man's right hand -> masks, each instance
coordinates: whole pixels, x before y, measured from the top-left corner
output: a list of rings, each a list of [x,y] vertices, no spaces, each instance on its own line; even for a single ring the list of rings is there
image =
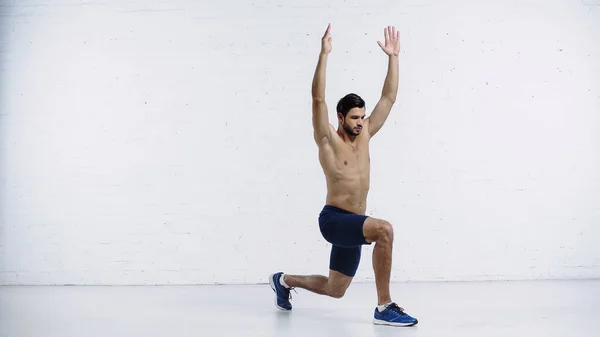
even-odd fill
[[[321,54],[326,54],[330,53],[332,48],[331,41],[332,40],[331,35],[331,24],[328,24],[326,31],[322,38]]]

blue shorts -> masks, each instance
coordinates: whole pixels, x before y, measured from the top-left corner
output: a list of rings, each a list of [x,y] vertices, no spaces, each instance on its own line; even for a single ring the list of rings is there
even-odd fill
[[[356,214],[334,206],[325,205],[319,216],[319,225],[321,233],[325,239],[332,244],[330,259],[330,269],[351,277],[354,277],[360,261],[362,245],[369,244],[366,240],[363,233],[363,225],[368,216],[364,215]]]

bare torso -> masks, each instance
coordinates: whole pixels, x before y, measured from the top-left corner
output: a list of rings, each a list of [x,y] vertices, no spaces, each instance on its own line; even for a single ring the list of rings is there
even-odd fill
[[[334,206],[359,214],[365,214],[366,210],[366,202],[370,184],[370,170],[369,137],[365,132],[356,137],[353,143],[345,142],[343,138],[334,131],[331,132],[335,134],[329,141],[319,144],[319,160],[326,177],[327,187],[327,191],[326,204]]]

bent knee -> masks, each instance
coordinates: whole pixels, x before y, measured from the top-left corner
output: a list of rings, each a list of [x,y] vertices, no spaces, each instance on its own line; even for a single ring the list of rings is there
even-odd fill
[[[336,288],[338,289],[329,289],[328,294],[330,296],[334,298],[339,299],[343,297],[345,295],[346,289],[340,288]]]
[[[379,220],[377,226],[377,237],[376,241],[379,242],[392,242],[394,237],[394,232],[393,227],[390,222],[383,220]]]
[[[392,242],[394,238],[394,232],[393,227],[391,223],[385,220],[377,219],[373,218],[369,218],[369,221],[367,225],[364,230],[365,237],[367,240],[367,242],[388,243]]]

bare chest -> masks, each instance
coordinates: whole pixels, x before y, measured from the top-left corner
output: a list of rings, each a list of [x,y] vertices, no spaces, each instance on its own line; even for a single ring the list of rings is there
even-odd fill
[[[336,154],[336,158],[337,166],[341,169],[345,171],[349,171],[368,172],[370,165],[370,156],[368,146],[361,146],[361,144],[353,145],[345,144],[341,144]]]

